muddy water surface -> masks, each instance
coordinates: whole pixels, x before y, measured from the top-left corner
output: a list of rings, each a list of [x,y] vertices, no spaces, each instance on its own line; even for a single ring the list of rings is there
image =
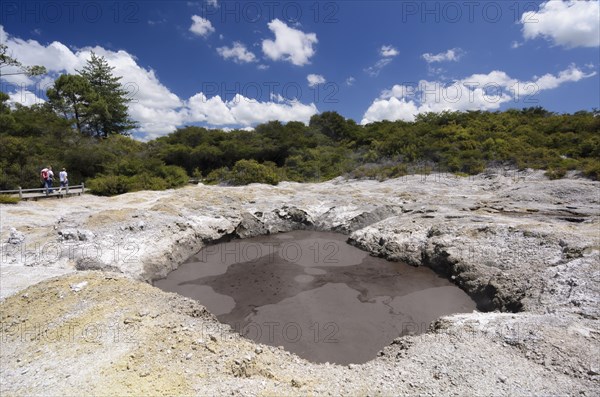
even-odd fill
[[[443,315],[462,312],[471,312],[476,306],[469,296],[450,282],[424,267],[418,268],[369,256],[367,253],[345,243],[347,237],[341,234],[307,231],[291,232],[223,243],[205,248],[162,280],[155,281],[155,285],[166,291],[175,292],[197,300],[204,305],[224,323],[229,324],[243,335],[260,343],[283,347],[313,362],[362,363],[374,358],[380,350],[398,336],[425,332],[431,321]]]

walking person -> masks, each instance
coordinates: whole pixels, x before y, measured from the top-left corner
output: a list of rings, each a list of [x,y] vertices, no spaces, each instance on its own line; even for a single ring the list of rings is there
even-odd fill
[[[66,172],[66,168],[62,168],[61,172],[59,174],[60,187],[58,193],[60,194],[62,190],[62,189],[64,186],[67,190],[68,192],[68,173]]]
[[[44,184],[46,195],[53,193],[52,185],[54,176],[51,165],[41,170],[41,177]]]

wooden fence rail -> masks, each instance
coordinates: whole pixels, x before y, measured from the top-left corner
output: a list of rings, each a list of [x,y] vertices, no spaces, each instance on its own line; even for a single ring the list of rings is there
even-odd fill
[[[41,188],[23,189],[20,186],[19,189],[9,190],[0,190],[0,194],[15,195],[19,194],[19,199],[33,199],[45,197],[60,197],[58,194],[48,193],[48,189],[45,187]],[[77,185],[71,186],[67,185],[64,189],[65,191],[64,196],[73,195],[80,195],[85,193],[85,185],[83,182],[81,185]],[[58,193],[59,187],[52,187],[52,190],[56,193]]]

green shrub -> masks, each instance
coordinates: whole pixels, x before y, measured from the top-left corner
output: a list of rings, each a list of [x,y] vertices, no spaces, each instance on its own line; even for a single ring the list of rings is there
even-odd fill
[[[3,194],[1,195],[0,196],[0,204],[15,204],[19,203],[20,200],[19,197],[10,196]]]
[[[88,180],[88,186],[93,194],[104,196],[111,196],[126,193],[130,191],[129,182],[129,177],[118,175],[109,175],[105,176],[101,176]]]
[[[165,181],[167,187],[172,188],[182,186],[188,183],[189,177],[184,169],[178,166],[168,165],[169,166],[163,165],[156,169],[156,174]],[[155,188],[151,190],[156,190]]]
[[[375,179],[381,181],[396,178],[407,175],[408,172],[406,164],[400,163],[402,164],[389,165],[373,164],[363,165],[355,169],[349,173],[349,177],[357,179]]]
[[[557,167],[559,168],[548,168],[546,172],[545,171],[545,176],[552,180],[559,179],[563,178],[566,175],[567,169],[562,167]]]
[[[235,164],[229,176],[229,181],[234,185],[246,185],[252,183],[259,183],[275,185],[280,182],[277,174],[275,165],[273,163],[269,164],[261,164],[254,160],[238,160]]]
[[[166,180],[146,173],[147,174],[139,174],[128,178],[127,184],[129,192],[144,190],[164,190],[168,188],[168,184]]]
[[[225,182],[229,180],[230,170],[226,167],[221,167],[210,172],[205,179],[205,181],[209,184],[217,184],[223,182]]]
[[[589,178],[595,180],[600,180],[600,161],[596,160],[590,160],[584,165],[583,170],[584,175]]]

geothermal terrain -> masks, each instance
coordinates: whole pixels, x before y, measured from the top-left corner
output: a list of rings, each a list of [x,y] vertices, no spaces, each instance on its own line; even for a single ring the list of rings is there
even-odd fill
[[[551,181],[540,172],[518,172],[500,170],[465,179],[451,175],[409,176],[384,182],[335,180],[314,184],[281,183],[277,186],[253,185],[242,187],[191,186],[172,191],[131,193],[109,199],[87,195],[60,200],[50,199],[0,206],[2,255],[0,265],[0,395],[217,395],[386,395],[411,394],[478,395],[597,395],[600,388],[600,183],[574,177]],[[277,347],[257,344],[235,333],[198,302],[151,286],[205,246],[231,238],[244,238],[302,229],[345,233],[348,242],[372,255],[433,269],[469,294],[477,304],[477,311],[441,317],[431,323],[426,333],[398,337],[372,360],[360,365],[315,364]]]

